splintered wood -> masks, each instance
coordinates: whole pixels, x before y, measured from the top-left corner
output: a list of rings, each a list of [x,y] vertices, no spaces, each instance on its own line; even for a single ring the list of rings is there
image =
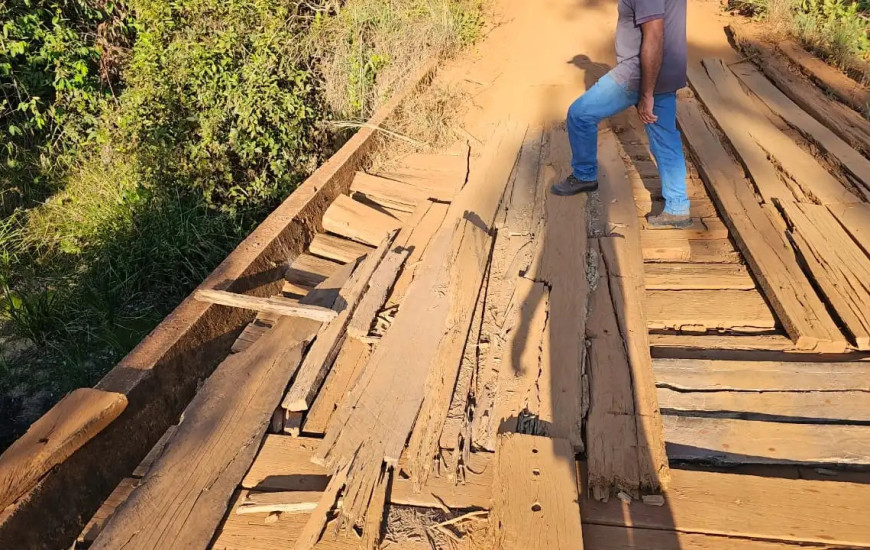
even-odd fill
[[[491,226],[524,132],[517,124],[505,124],[499,128],[473,170],[469,181],[451,205],[443,225],[431,243],[407,291],[404,307],[400,308],[394,321],[374,351],[359,380],[331,421],[323,443],[315,458],[334,472],[346,472],[344,503],[339,513],[348,524],[361,526],[375,485],[381,474],[383,461],[392,469],[396,465],[415,422],[443,422],[448,407],[474,307],[491,250]],[[411,466],[411,474],[424,477],[431,465],[441,426],[431,438],[423,438]]]
[[[582,550],[583,544],[575,461],[572,446],[567,440],[508,433],[499,436],[496,454],[496,470],[493,488],[493,500],[490,521],[496,548],[506,550],[547,549]]]

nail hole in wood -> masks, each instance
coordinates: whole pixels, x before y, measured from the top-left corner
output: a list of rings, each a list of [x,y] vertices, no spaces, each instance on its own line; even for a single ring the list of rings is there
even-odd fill
[[[532,511],[535,512],[540,512],[542,509],[541,505],[538,503],[534,503],[531,508]]]
[[[540,470],[536,468],[532,470],[533,475],[535,476],[539,476],[540,474]]]

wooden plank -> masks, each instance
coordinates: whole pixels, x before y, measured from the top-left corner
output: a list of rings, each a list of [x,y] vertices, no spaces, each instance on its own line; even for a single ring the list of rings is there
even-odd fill
[[[586,438],[588,469],[588,485],[590,493],[595,499],[607,499],[615,492],[624,491],[637,496],[640,488],[639,469],[640,465],[636,453],[625,450],[637,448],[638,439],[633,396],[631,388],[631,373],[624,343],[620,333],[612,300],[607,267],[603,261],[597,261],[600,251],[597,240],[594,247],[598,274],[597,285],[590,299],[586,337],[589,344],[588,351],[590,404],[586,424]]]
[[[864,465],[870,464],[870,426],[840,425],[817,425],[733,419],[684,416],[663,416],[669,458],[673,461],[700,462],[722,465],[749,464],[794,464],[799,463],[829,465],[847,464]]]
[[[64,461],[108,426],[123,412],[127,405],[127,398],[122,394],[87,388],[80,388],[73,391],[62,399],[47,413],[30,426],[27,432],[6,449],[0,457],[0,509],[5,508],[27,492],[50,470]]]
[[[349,335],[344,341],[338,355],[317,396],[305,417],[302,432],[309,434],[325,434],[329,421],[341,400],[358,379],[371,354],[371,345],[358,338]]]
[[[358,464],[349,483],[349,492],[359,492],[356,487],[373,486],[373,475],[379,475],[380,467],[373,471],[366,466],[365,459],[396,464],[417,417],[424,422],[437,421],[436,411],[443,397],[448,408],[451,391],[441,392],[438,384],[453,385],[458,367],[491,245],[490,229],[525,129],[510,122],[502,126],[491,140],[469,182],[451,205],[445,224],[431,243],[393,323],[373,353],[360,380],[331,422],[324,441],[315,458],[323,462],[333,471],[345,464]],[[361,516],[361,510],[346,506],[339,512],[346,518],[354,521]],[[424,469],[413,472],[418,476],[429,468],[431,461],[427,460]]]
[[[802,109],[807,112],[858,151],[866,155],[870,152],[870,123],[859,113],[847,106],[828,97],[822,90],[800,75],[799,71],[792,71],[790,64],[785,57],[775,52],[775,46],[759,39],[756,32],[744,25],[736,25],[732,23],[728,27],[737,44],[753,59],[766,76],[787,96]]]
[[[106,522],[111,518],[115,511],[130,495],[139,483],[138,479],[129,477],[122,480],[87,523],[81,533],[77,538],[73,550],[83,547],[89,547],[101,532]]]
[[[196,291],[194,295],[197,300],[233,307],[237,307],[279,315],[306,318],[322,322],[327,322],[333,319],[338,314],[334,310],[317,306],[302,304],[297,301],[278,296],[272,297],[258,297],[211,289],[201,289]]]
[[[586,499],[581,503],[583,522],[624,527],[629,521],[633,527],[677,531],[681,532],[774,540],[810,542],[835,546],[869,547],[870,529],[863,506],[870,498],[870,485],[832,481],[816,481],[673,469],[671,486],[667,492],[665,506],[629,505],[613,498],[607,503]]]
[[[779,540],[771,541],[756,540],[735,537],[681,532],[668,529],[644,529],[621,526],[609,526],[584,523],[583,534],[585,546],[599,550],[679,550],[684,549],[705,550],[800,550],[807,547],[799,543],[790,543]],[[816,550],[833,550],[837,547],[828,545],[812,546]]]
[[[785,203],[780,206],[790,224],[790,236],[809,271],[823,294],[860,350],[870,350],[870,259],[849,236],[826,208],[818,205]]]
[[[315,509],[311,514],[300,533],[293,548],[297,550],[308,550],[314,548],[320,539],[328,520],[328,513],[336,506],[339,495],[346,483],[349,466],[345,466],[332,476]]]
[[[292,263],[285,273],[285,279],[292,284],[304,287],[315,287],[329,277],[338,270],[341,264],[308,254],[300,254]]]
[[[361,194],[373,201],[385,206],[412,213],[417,204],[429,198],[429,194],[425,190],[399,181],[391,180],[362,172],[357,172],[351,185],[352,192]]]
[[[228,356],[215,370],[185,410],[183,418],[166,449],[133,493],[107,524],[93,545],[93,549],[138,548],[159,548],[171,545],[204,547],[210,540],[224,513],[235,488],[250,466],[284,388],[301,361],[306,340],[312,338],[320,324],[311,320],[284,317],[264,336],[243,353]]]
[[[668,466],[650,359],[647,320],[644,303],[643,269],[638,222],[632,208],[633,201],[630,188],[625,180],[625,171],[615,136],[610,131],[599,135],[599,158],[602,185],[601,202],[605,207],[604,218],[610,237],[600,240],[604,262],[607,268],[611,293],[620,333],[623,338],[630,366],[638,446],[640,491],[656,491],[668,484]]]
[[[494,472],[491,453],[470,453],[464,468],[462,478],[444,475],[430,475],[422,489],[418,491],[410,479],[394,475],[392,486],[388,497],[391,504],[395,504],[429,508],[442,508],[446,506],[451,509],[489,508],[493,488]]]
[[[860,198],[848,191],[846,187],[821,166],[811,154],[801,148],[787,135],[782,132],[767,118],[768,108],[758,99],[745,91],[733,73],[721,59],[704,59],[703,65],[707,72],[693,67],[689,72],[691,84],[716,120],[728,136],[746,165],[764,200],[768,202],[775,198],[788,201],[810,199],[823,204],[860,202]],[[793,180],[796,187],[780,181],[773,163]]]
[[[234,498],[231,509],[223,523],[217,531],[211,550],[285,550],[294,546],[311,515],[310,513],[282,514],[259,513],[255,514],[241,514],[234,513],[245,499],[248,491],[242,490]],[[317,550],[358,550],[358,542],[349,538],[329,533],[313,547]]]
[[[240,515],[270,513],[277,512],[291,514],[296,514],[314,511],[323,491],[293,491],[263,492],[247,491],[244,497],[233,512]]]
[[[860,113],[865,112],[870,101],[870,90],[820,59],[814,56],[789,39],[777,42],[777,49],[787,57],[807,75],[812,80],[831,92],[841,101]]]
[[[490,513],[491,529],[495,538],[495,548],[510,550],[537,548],[582,550],[583,544],[580,510],[578,504],[576,469],[574,463],[573,446],[566,439],[554,439],[522,434],[500,434],[498,443],[492,508]]]
[[[742,290],[750,290],[755,288],[756,284],[743,265],[730,264],[685,263],[649,263],[644,266],[646,290],[715,290],[719,289]]]
[[[652,290],[646,292],[646,306],[649,328],[654,329],[674,329],[678,330],[682,327],[704,327],[708,329],[731,330],[741,332],[753,332],[771,330],[776,326],[776,322],[769,308],[759,293],[755,291],[731,290],[694,290],[666,291]]]
[[[384,522],[387,494],[389,489],[391,476],[391,471],[388,470],[383,472],[374,489],[372,497],[365,518],[365,524],[363,527],[363,537],[359,547],[363,550],[379,550],[381,539],[382,525]]]
[[[825,363],[813,362],[733,361],[664,359],[654,359],[653,366],[658,384],[681,390],[790,391],[870,391],[870,363],[858,362]]]
[[[326,211],[322,221],[324,230],[368,245],[377,246],[389,234],[401,226],[402,222],[388,214],[366,205],[345,195],[339,195]]]
[[[177,425],[172,425],[167,430],[145,457],[133,471],[131,475],[135,478],[141,478],[145,476],[155,462],[162,454],[167,444],[177,428]]]
[[[667,413],[697,411],[714,414],[718,417],[723,417],[753,420],[768,420],[800,422],[804,423],[855,422],[870,423],[870,401],[866,393],[858,391],[827,392],[815,391],[754,392],[738,391],[706,391],[694,392],[676,391],[669,388],[659,387],[658,394],[661,409]]]
[[[439,201],[450,201],[465,182],[468,169],[469,160],[466,149],[462,154],[416,153],[407,156],[402,159],[402,166],[396,169],[377,173],[379,177],[398,181],[425,191],[431,199]]]
[[[341,300],[343,308],[335,319],[323,326],[303,362],[290,388],[282,401],[282,406],[286,411],[297,412],[308,410],[339,351],[346,329],[357,307],[368,287],[372,276],[388,252],[396,234],[392,231],[383,240],[376,250],[369,254],[351,276],[345,288],[340,291]]]
[[[359,338],[367,336],[370,328],[378,313],[384,305],[388,294],[396,280],[400,271],[411,251],[406,248],[397,247],[386,254],[373,273],[368,283],[368,287],[361,299],[347,326],[347,334]]]
[[[801,133],[806,138],[824,151],[853,176],[859,180],[870,191],[870,161],[833,132],[794,103],[761,73],[755,66],[748,63],[740,63],[731,67],[733,72],[773,111]]]
[[[326,233],[318,233],[313,239],[309,246],[308,253],[342,263],[350,262],[359,258],[372,251],[373,247],[334,235]]]
[[[854,205],[831,205],[828,207],[831,212],[866,254],[870,257],[870,204],[863,203]]]
[[[640,233],[643,258],[647,262],[682,262],[705,263],[724,263],[735,264],[740,263],[741,259],[734,247],[728,239],[705,239],[699,240],[689,239],[685,236],[670,234],[659,235],[660,231],[645,230]]]
[[[327,472],[323,467],[310,462],[320,439],[305,437],[292,437],[287,435],[269,434],[265,438],[257,456],[241,483],[241,487],[261,491],[323,491],[328,483]]]
[[[774,224],[769,212],[759,205],[739,166],[722,146],[716,133],[703,116],[697,103],[691,98],[678,102],[678,123],[696,159],[699,170],[716,201],[720,204],[731,233],[764,293],[788,334],[799,348],[810,349],[817,348],[843,351],[846,342],[798,264],[793,251],[782,230]]]

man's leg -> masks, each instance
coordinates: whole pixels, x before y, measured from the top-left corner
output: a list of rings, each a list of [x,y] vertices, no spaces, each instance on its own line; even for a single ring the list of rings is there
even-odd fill
[[[583,191],[590,191],[597,188],[597,160],[597,147],[598,125],[601,120],[616,114],[635,104],[637,100],[637,93],[628,91],[614,80],[609,73],[605,75],[571,105],[567,115],[567,123],[568,135],[572,151],[572,178],[553,186],[553,193],[568,195]]]
[[[662,185],[662,191],[665,201],[665,208],[663,214],[658,221],[663,221],[662,225],[688,226],[692,221],[688,218],[690,205],[686,189],[686,167],[680,134],[676,126],[676,93],[668,93],[655,95],[654,113],[658,118],[657,123],[644,125],[649,138],[651,151],[656,161]],[[651,224],[656,220],[650,218]]]

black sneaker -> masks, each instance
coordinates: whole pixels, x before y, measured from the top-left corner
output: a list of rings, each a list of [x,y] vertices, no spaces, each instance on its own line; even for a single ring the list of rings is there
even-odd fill
[[[594,191],[598,189],[598,184],[597,180],[589,181],[583,181],[579,180],[572,175],[569,175],[566,179],[551,186],[551,194],[562,196],[569,196],[581,193]]]

